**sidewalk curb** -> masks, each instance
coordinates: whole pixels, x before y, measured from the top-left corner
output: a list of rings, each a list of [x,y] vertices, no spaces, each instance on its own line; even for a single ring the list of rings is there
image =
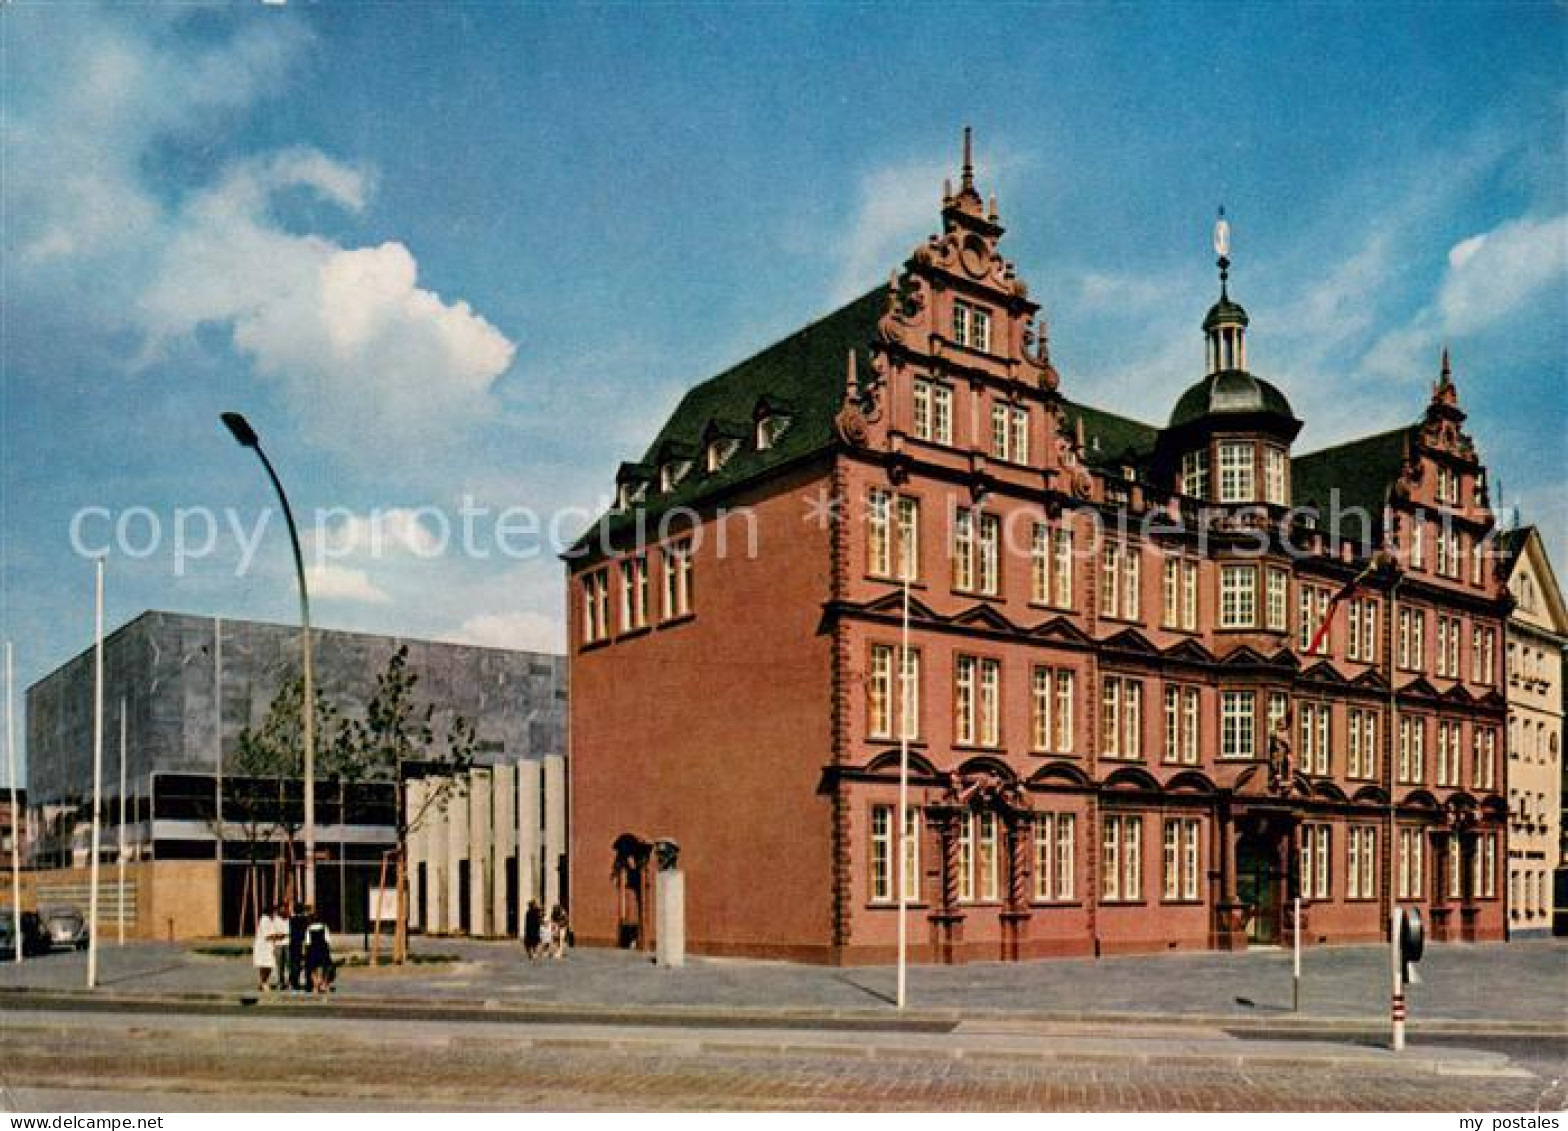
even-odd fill
[[[1327,1071],[1350,1072],[1365,1070],[1397,1075],[1484,1078],[1534,1078],[1534,1074],[1495,1052],[1446,1057],[1368,1049],[1304,1047],[1287,1055],[1274,1046],[1249,1054],[1243,1041],[1238,1048],[1173,1052],[1133,1048],[994,1048],[948,1044],[935,1047],[833,1039],[831,1034],[814,1033],[799,1040],[750,1033],[733,1039],[668,1031],[644,1034],[614,1033],[553,1035],[486,1034],[485,1041],[497,1040],[520,1052],[650,1054],[685,1056],[796,1057],[851,1059],[859,1061],[966,1063],[1019,1067],[1057,1065],[1255,1069],[1299,1069],[1306,1066]],[[339,1034],[338,1041],[384,1048],[389,1041],[452,1051],[463,1043],[463,1037],[377,1034],[373,1035]],[[77,1027],[44,1021],[5,1025],[0,1039],[21,1039],[41,1033],[67,1040],[81,1032]]]
[[[305,1010],[316,1016],[544,1024],[616,1024],[654,1028],[702,1027],[796,1029],[814,1027],[848,1030],[926,1032],[950,1031],[963,1023],[1023,1030],[1028,1026],[1090,1024],[1353,1035],[1379,1035],[1388,1027],[1384,1018],[1279,1013],[1270,1015],[1138,1013],[1079,1010],[1046,1011],[845,1009],[783,1006],[769,1009],[664,1004],[641,1007],[550,1003],[502,1002],[495,999],[375,998],[355,994],[335,995],[327,1000],[230,993],[145,993],[0,987],[0,1013],[26,1009],[119,1012],[243,1013],[249,1015],[291,1015]],[[1568,1023],[1415,1017],[1407,1024],[1411,1035],[1568,1037]]]

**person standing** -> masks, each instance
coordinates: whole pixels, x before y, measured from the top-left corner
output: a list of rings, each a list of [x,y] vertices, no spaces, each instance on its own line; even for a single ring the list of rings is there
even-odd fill
[[[541,947],[544,918],[542,909],[537,901],[531,899],[526,910],[524,922],[523,943],[525,952],[530,960],[537,958]]]
[[[565,910],[560,904],[554,904],[550,916],[550,956],[557,959],[564,958],[567,945],[569,924]]]
[[[272,980],[277,957],[274,937],[277,929],[273,906],[269,905],[258,918],[253,943],[253,965],[257,973],[258,981],[258,991],[267,991]]]
[[[308,990],[318,994],[326,994],[330,989],[332,966],[331,937],[327,927],[313,912],[310,917],[305,948],[305,965]]]
[[[288,987],[297,993],[305,990],[303,961],[309,917],[303,904],[295,901],[287,922]]]

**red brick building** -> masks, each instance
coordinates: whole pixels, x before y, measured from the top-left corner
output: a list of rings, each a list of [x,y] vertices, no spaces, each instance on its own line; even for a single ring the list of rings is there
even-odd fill
[[[1163,428],[1092,409],[1051,364],[1038,305],[997,246],[1004,230],[975,188],[967,152],[959,189],[943,193],[940,229],[881,287],[688,392],[640,462],[621,466],[617,504],[570,554],[572,911],[579,938],[602,943],[650,934],[647,869],[615,868],[612,846],[623,835],[677,840],[687,878],[687,937],[693,950],[859,964],[893,959],[903,860],[915,959],[937,961],[1216,947],[1289,940],[1291,894],[1300,891],[1306,942],[1379,939],[1393,903],[1421,905],[1437,939],[1501,938],[1506,787],[1500,678],[1506,598],[1487,552],[1493,527],[1485,479],[1445,356],[1430,399],[1407,427],[1304,456],[1290,450],[1300,427],[1283,392],[1246,370],[1247,313],[1228,296],[1223,240],[1220,297],[1201,324],[1207,349]],[[898,771],[906,738],[911,786],[905,836],[899,836]]]

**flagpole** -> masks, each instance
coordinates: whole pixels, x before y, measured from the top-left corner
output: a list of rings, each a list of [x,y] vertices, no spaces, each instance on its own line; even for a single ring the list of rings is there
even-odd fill
[[[88,960],[87,967],[87,989],[96,988],[98,969],[100,852],[101,848],[101,794],[103,750],[103,619],[104,563],[101,557],[95,563],[94,710],[93,717],[93,783],[90,876]]]
[[[910,644],[910,563],[906,560],[903,565],[901,645],[898,666],[900,693],[900,762],[897,843],[899,847],[898,862],[898,917],[897,1008],[902,1009],[907,1005],[908,894],[908,800],[910,695],[908,663]]]
[[[14,729],[13,649],[11,641],[6,641],[5,646],[6,741],[8,780],[10,796],[12,849],[11,853],[13,936],[15,942],[14,961],[19,964],[24,960],[23,945],[20,852],[20,841],[22,833],[22,818],[18,798]]]
[[[126,825],[127,813],[126,795],[127,787],[127,734],[126,701],[123,695],[119,701],[119,793],[118,852],[118,871],[117,944],[123,947],[125,940],[125,899],[127,843]]]

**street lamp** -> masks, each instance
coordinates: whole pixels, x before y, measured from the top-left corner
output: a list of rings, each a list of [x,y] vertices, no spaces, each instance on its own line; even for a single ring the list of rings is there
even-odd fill
[[[302,717],[304,797],[305,877],[305,902],[314,908],[316,897],[315,870],[315,808],[314,771],[315,753],[313,671],[309,602],[301,548],[295,521],[281,482],[260,444],[259,437],[243,415],[233,412],[221,413],[221,420],[239,444],[254,451],[261,462],[278,496],[289,532],[296,570],[300,603],[302,668]]]

